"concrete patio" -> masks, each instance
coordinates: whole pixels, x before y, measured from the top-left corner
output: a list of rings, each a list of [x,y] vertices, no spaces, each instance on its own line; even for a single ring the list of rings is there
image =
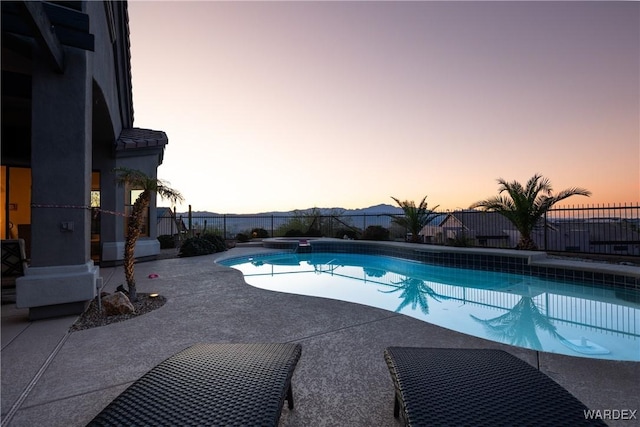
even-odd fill
[[[593,410],[640,410],[640,363],[607,361],[543,353],[507,346],[454,332],[399,314],[365,306],[327,299],[286,294],[257,289],[246,284],[241,273],[215,263],[216,258],[266,251],[260,248],[235,248],[225,253],[193,258],[175,258],[137,264],[138,292],[159,292],[168,302],[160,309],[124,322],[77,332],[67,333],[76,317],[69,317],[31,322],[27,320],[27,310],[10,305],[2,305],[2,393],[1,400],[2,426],[24,427],[41,426],[62,427],[83,426],[131,383],[160,362],[196,342],[294,342],[302,344],[302,356],[293,377],[293,390],[297,406],[291,411],[284,407],[280,426],[399,426],[393,415],[393,386],[382,354],[386,346],[422,346],[468,348],[501,348],[539,368]],[[106,291],[112,292],[125,281],[122,267],[100,269]],[[612,426],[640,425],[636,420],[606,420]],[[150,273],[158,274],[158,278],[148,279]],[[514,419],[514,426],[524,421]]]

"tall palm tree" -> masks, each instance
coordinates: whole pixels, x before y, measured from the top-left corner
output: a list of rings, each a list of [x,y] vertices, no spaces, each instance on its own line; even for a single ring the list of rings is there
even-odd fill
[[[131,189],[143,190],[134,203],[128,220],[124,254],[124,269],[129,295],[129,299],[133,302],[137,301],[137,295],[135,278],[134,273],[134,253],[136,243],[141,233],[144,218],[144,214],[150,203],[152,193],[159,194],[162,198],[168,199],[174,202],[183,200],[181,193],[174,189],[168,187],[166,182],[156,178],[151,177],[138,170],[121,167],[115,169],[116,177],[117,182],[121,185],[128,185]]]
[[[471,209],[478,208],[499,213],[507,218],[516,228],[520,233],[520,240],[516,248],[520,249],[533,250],[538,248],[531,236],[534,228],[547,211],[558,202],[574,195],[590,196],[591,192],[585,189],[576,187],[564,190],[555,195],[552,194],[552,187],[550,181],[536,173],[524,186],[516,181],[508,182],[501,178],[497,180],[499,184],[499,195],[495,197],[474,203],[470,207]],[[502,195],[505,191],[508,195]]]
[[[414,201],[402,201],[392,196],[390,197],[404,210],[404,216],[392,216],[394,223],[409,230],[412,233],[411,242],[415,243],[419,242],[419,232],[438,215],[432,211],[438,208],[439,205],[432,209],[428,209],[426,200],[427,196],[424,197],[418,206],[416,206]]]

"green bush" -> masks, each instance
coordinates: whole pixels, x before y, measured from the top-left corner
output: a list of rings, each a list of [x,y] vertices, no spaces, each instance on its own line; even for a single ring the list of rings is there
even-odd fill
[[[297,229],[291,229],[286,231],[284,236],[287,237],[303,237],[304,235],[304,234],[301,230]]]
[[[221,252],[226,251],[226,244],[223,238],[218,235],[209,233],[208,233],[201,235],[201,238],[206,240],[213,244],[216,248],[216,252]]]
[[[267,238],[269,237],[269,233],[264,229],[262,228],[254,228],[253,230],[252,228],[251,234],[252,238]]]
[[[304,233],[305,237],[322,237],[323,235],[321,230],[317,228],[313,227],[315,228],[310,228],[305,234]]]
[[[161,235],[157,237],[157,238],[160,243],[160,248],[163,249],[168,249],[175,248],[176,246],[174,237],[171,235]]]
[[[381,226],[376,225],[372,225],[367,227],[362,236],[362,240],[369,240],[382,241],[389,240],[389,230]]]
[[[357,231],[352,229],[342,228],[343,229],[338,229],[335,233],[334,237],[336,238],[345,239],[345,235],[348,239],[350,239],[354,240],[358,238],[358,233]]]
[[[193,237],[185,240],[182,244],[180,248],[179,257],[188,257],[205,255],[215,253],[216,251],[216,246],[208,240],[202,237]]]
[[[474,240],[474,239],[468,236],[463,232],[459,232],[461,233],[456,233],[455,237],[451,239],[448,239],[448,244],[455,247],[468,247],[473,246]]]
[[[236,236],[236,240],[241,243],[244,243],[249,241],[251,239],[246,234],[242,233],[238,233]]]

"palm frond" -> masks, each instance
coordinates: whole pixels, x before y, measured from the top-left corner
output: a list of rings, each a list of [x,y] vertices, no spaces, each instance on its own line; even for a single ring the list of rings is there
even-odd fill
[[[534,174],[524,186],[516,181],[509,182],[502,178],[497,179],[499,196],[474,203],[469,207],[473,209],[478,208],[499,213],[506,217],[514,225],[521,235],[520,247],[536,247],[530,235],[541,219],[552,207],[555,203],[574,195],[590,196],[592,194],[587,190],[576,187],[561,191],[555,197],[552,192],[553,189],[550,180],[539,174]]]
[[[567,198],[575,195],[579,195],[589,197],[592,193],[585,189],[578,187],[571,187],[573,188],[566,189],[558,193],[554,198],[554,203],[556,203]]]
[[[392,221],[396,224],[407,229],[412,233],[414,241],[418,241],[418,235],[422,228],[431,222],[438,215],[434,212],[439,206],[439,205],[429,210],[426,200],[427,196],[423,197],[417,207],[414,201],[401,201],[397,198],[392,196],[390,197],[403,209],[404,216],[392,215]]]

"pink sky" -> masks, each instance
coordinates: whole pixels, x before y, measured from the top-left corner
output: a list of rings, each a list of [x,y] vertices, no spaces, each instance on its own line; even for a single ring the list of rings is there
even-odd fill
[[[135,125],[167,131],[169,142],[159,174],[187,197],[184,206],[224,213],[244,213],[324,207],[355,208],[393,202],[390,196],[419,201],[427,194],[429,205],[452,210],[498,194],[497,177],[524,182],[537,172],[549,178],[557,191],[574,186],[588,188],[594,195],[568,199],[567,204],[636,202],[640,200],[640,2],[157,2],[129,1]]]

